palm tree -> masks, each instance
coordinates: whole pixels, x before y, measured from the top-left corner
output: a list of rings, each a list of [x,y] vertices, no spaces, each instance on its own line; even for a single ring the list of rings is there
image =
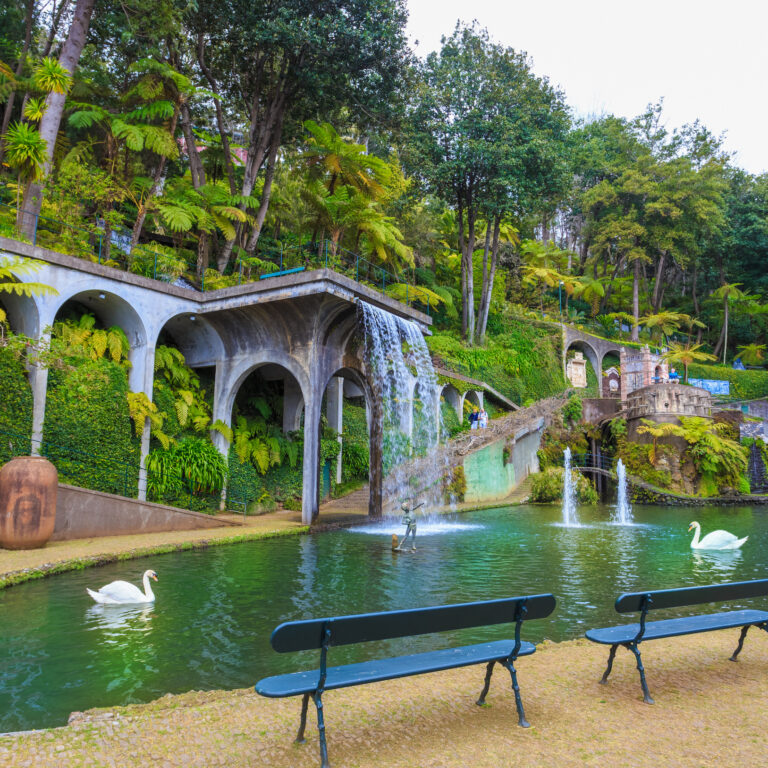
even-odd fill
[[[344,140],[328,122],[320,124],[308,119],[303,125],[310,135],[303,157],[308,166],[313,177],[324,176],[329,194],[333,195],[338,184],[350,186],[374,199],[382,198],[391,177],[391,168],[385,161],[368,154],[364,145],[354,143]]]
[[[738,346],[741,358],[749,365],[763,365],[765,358],[766,344],[749,343],[751,344]]]
[[[649,457],[651,464],[655,464],[658,447],[658,439],[671,436],[679,436],[680,432],[680,428],[677,424],[663,423],[657,423],[648,419],[642,419],[642,425],[637,428],[638,434],[647,434],[651,436],[653,441]]]
[[[33,232],[35,227],[25,227],[25,214],[19,203],[20,190],[24,187],[25,196],[30,184],[42,178],[43,171],[46,158],[46,146],[38,131],[28,123],[18,122],[9,128],[4,138],[5,155],[8,165],[16,170],[18,179],[17,192],[17,227],[22,230]]]
[[[684,365],[684,383],[688,382],[688,368],[691,363],[715,361],[717,358],[713,355],[702,350],[703,344],[687,345],[686,346],[673,344],[668,351],[663,354],[661,359],[669,363],[674,363]]]
[[[710,298],[723,301],[723,324],[720,337],[713,353],[717,356],[722,348],[723,358],[723,364],[725,365],[727,361],[728,328],[729,320],[729,306],[731,302],[737,302],[747,299],[747,294],[740,290],[741,283],[723,284],[711,294]]]

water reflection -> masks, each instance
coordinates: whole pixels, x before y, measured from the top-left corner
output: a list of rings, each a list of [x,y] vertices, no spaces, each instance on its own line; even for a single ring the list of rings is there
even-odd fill
[[[154,608],[154,604],[134,604],[120,605],[96,604],[86,609],[85,626],[90,629],[103,631],[104,635],[103,642],[112,643],[118,643],[137,633],[147,633],[151,631]]]
[[[742,550],[707,551],[692,550],[693,566],[693,571],[704,582],[708,580],[714,581],[734,579],[742,560]]]

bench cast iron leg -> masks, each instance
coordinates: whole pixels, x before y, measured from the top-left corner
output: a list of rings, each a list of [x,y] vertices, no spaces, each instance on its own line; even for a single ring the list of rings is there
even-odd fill
[[[512,685],[515,697],[516,705],[519,717],[519,726],[526,728],[530,727],[530,723],[526,720],[515,669],[513,664],[508,661],[504,662],[510,673],[512,680]]]
[[[625,646],[635,655],[637,663],[637,667],[639,674],[644,696],[644,702],[648,704],[653,704],[654,702],[650,695],[645,676],[644,668],[642,662],[640,652],[635,643],[630,643]]]
[[[607,684],[608,678],[611,672],[614,659],[618,645],[613,644],[610,650],[606,669],[600,681],[601,684]]]
[[[316,706],[320,745],[321,761],[321,768],[330,768],[325,731],[325,726],[324,722],[323,709],[321,694],[316,692],[312,695]]]
[[[489,690],[490,683],[492,674],[496,661],[492,661],[488,663],[485,678],[484,686],[481,693],[479,698],[476,703],[479,707],[484,705],[486,696]]]
[[[304,734],[305,732],[307,713],[310,694],[306,692],[303,696],[299,731],[295,740],[295,743],[302,744],[306,741]]]
[[[733,662],[737,662],[737,658],[743,647],[744,641],[748,631],[751,625],[747,625],[742,628],[737,647],[733,654],[729,660]]]

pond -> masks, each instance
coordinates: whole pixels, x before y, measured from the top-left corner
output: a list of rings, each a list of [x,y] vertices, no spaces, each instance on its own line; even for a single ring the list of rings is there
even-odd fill
[[[389,527],[352,529],[301,537],[268,540],[160,556],[65,574],[0,591],[0,732],[65,724],[71,711],[151,700],[169,692],[251,686],[263,676],[316,664],[317,653],[277,655],[269,646],[270,631],[283,620],[423,606],[553,591],[559,603],[552,617],[525,625],[524,638],[561,640],[580,636],[589,627],[623,622],[612,608],[618,592],[761,578],[768,574],[768,514],[759,507],[685,509],[636,507],[634,527],[610,525],[611,509],[579,510],[583,528],[559,527],[560,509],[525,506],[467,513],[428,536],[420,525],[417,554],[392,554]],[[147,567],[159,571],[153,606],[115,607],[95,605],[85,591],[119,578],[137,583]],[[333,664],[436,647],[435,637],[424,637],[332,649]],[[687,525],[698,518],[705,533],[720,527],[750,539],[739,552],[692,553]],[[509,636],[509,625],[446,634],[438,640],[444,645]]]

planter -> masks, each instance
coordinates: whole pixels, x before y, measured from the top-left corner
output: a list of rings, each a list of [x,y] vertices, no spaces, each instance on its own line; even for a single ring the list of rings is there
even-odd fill
[[[45,457],[16,457],[0,469],[0,548],[11,549],[29,549],[43,547],[54,531],[58,484],[57,469]]]

